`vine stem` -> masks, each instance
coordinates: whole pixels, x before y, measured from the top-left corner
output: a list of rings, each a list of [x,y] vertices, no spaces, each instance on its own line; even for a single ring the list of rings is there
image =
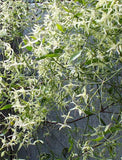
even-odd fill
[[[91,114],[81,117],[71,121],[67,121],[67,124],[73,123],[83,119],[87,118],[91,116],[96,115],[96,113],[91,113]],[[106,113],[105,110],[107,109],[112,105],[114,105],[114,103],[113,103],[109,105],[104,108],[103,107],[100,111],[100,113]],[[54,122],[56,121],[52,122],[54,121],[49,121],[47,120],[43,122],[46,124],[57,124],[61,122]],[[110,111],[110,113],[111,113],[111,112]]]

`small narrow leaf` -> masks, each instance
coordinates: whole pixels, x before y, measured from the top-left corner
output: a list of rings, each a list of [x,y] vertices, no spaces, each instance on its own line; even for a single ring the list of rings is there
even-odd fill
[[[39,60],[47,58],[59,57],[61,55],[53,53],[52,54],[48,54],[44,56],[42,56],[36,59],[37,60]]]
[[[71,11],[67,8],[63,6],[62,7],[65,11],[70,13]]]
[[[89,128],[94,131],[94,128],[90,125],[88,125]]]
[[[71,56],[70,61],[74,61],[78,58],[79,58],[81,54],[81,50],[80,52],[76,53],[75,54]]]
[[[28,42],[25,38],[23,41],[26,46]]]
[[[28,51],[32,51],[32,46],[27,46],[26,48]]]
[[[59,57],[61,54],[62,52],[63,54],[63,50],[59,48],[57,49],[55,49],[54,52],[50,52],[46,55],[40,57],[35,60],[39,60],[47,58]]]
[[[105,126],[107,124],[102,120],[104,119],[100,118],[101,123]]]
[[[4,103],[2,102],[4,101],[0,101],[0,104]]]
[[[35,40],[38,39],[36,37],[32,36],[29,37]]]
[[[46,43],[45,42],[45,38],[42,39],[42,44]]]
[[[69,140],[70,146],[68,150],[69,153],[73,147],[74,143],[73,144],[73,140],[70,136]]]
[[[63,49],[59,48],[55,49],[54,52],[55,54],[62,53],[63,53]]]
[[[98,137],[95,139],[92,140],[98,142],[100,141],[104,138],[103,135],[102,137]]]
[[[93,113],[87,110],[83,111],[86,113],[84,114],[90,115],[94,114]]]
[[[86,1],[84,0],[82,0],[83,5],[86,5]]]
[[[111,122],[110,124],[109,124],[106,126],[104,131],[107,132],[110,128],[112,124]]]
[[[77,18],[82,16],[84,14],[82,13],[78,13],[73,16]]]
[[[0,109],[1,110],[9,109],[13,106],[11,104],[7,104],[9,105],[6,105]]]
[[[59,30],[64,33],[63,27],[61,25],[57,24],[56,25],[58,29]]]

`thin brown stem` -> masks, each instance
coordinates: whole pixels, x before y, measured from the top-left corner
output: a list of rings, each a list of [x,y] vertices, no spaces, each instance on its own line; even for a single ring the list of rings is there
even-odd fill
[[[89,117],[97,114],[95,113],[91,113],[91,114],[81,117],[71,121],[67,121],[67,124],[70,124],[78,121]],[[114,105],[114,103],[113,103],[109,105],[104,108],[103,107],[100,111],[100,113],[106,113],[108,112],[104,110],[108,109],[111,105]],[[57,124],[61,122],[54,122],[46,120],[46,121],[43,122],[46,124]],[[111,111],[111,113],[112,113],[112,112]]]

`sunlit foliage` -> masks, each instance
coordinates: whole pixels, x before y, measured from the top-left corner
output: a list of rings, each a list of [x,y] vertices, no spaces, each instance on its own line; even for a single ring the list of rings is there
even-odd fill
[[[0,137],[2,144],[1,151],[3,156],[6,151],[3,149],[11,147],[19,143],[19,149],[24,145],[34,144],[42,141],[38,139],[34,142],[33,137],[34,132],[40,125],[44,125],[44,122],[53,123],[49,121],[47,115],[58,110],[61,112],[61,121],[55,119],[54,124],[59,126],[59,130],[67,129],[69,136],[69,146],[67,159],[87,160],[89,156],[99,160],[106,157],[110,158],[116,158],[116,147],[119,146],[120,132],[122,129],[121,112],[122,92],[121,76],[122,70],[121,66],[122,60],[121,54],[122,50],[121,21],[121,15],[122,7],[119,0],[103,0],[93,1],[81,0],[61,1],[55,0],[38,3],[32,6],[27,3],[20,0],[17,1],[7,0],[1,2],[0,11],[0,66],[0,95],[1,115],[4,119],[1,124],[1,132]],[[81,136],[75,139],[71,132],[77,132],[77,129],[73,129],[71,124],[76,123],[86,118],[87,125]],[[90,124],[89,119],[91,116],[98,120],[98,125]],[[107,120],[102,118],[107,112],[109,116]],[[4,114],[5,109],[8,111],[6,117]],[[11,129],[11,135],[6,136]]]

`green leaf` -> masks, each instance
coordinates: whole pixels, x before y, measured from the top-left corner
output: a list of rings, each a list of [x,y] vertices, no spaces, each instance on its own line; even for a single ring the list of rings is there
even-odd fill
[[[57,48],[59,49],[55,49],[54,52],[50,52],[46,55],[40,57],[35,60],[39,60],[47,58],[59,57],[61,54],[62,52],[63,54],[63,49]]]
[[[65,11],[70,13],[71,11],[65,7],[63,5],[62,7]]]
[[[45,38],[42,39],[42,44],[46,43],[45,42]]]
[[[82,5],[86,5],[88,3],[84,0],[75,0],[75,2],[78,2],[84,4]]]
[[[117,131],[121,131],[122,129],[122,128],[121,124],[118,124],[114,126],[111,126],[110,130],[106,131],[108,132],[108,131],[112,133],[116,132]],[[120,126],[119,127],[119,125],[120,125]]]
[[[110,128],[112,124],[111,122],[110,124],[109,124],[106,126],[104,131],[107,132]]]
[[[90,125],[88,125],[89,128],[94,131],[94,128]]]
[[[86,113],[84,114],[90,115],[94,114],[93,113],[87,110],[83,111]]]
[[[26,48],[28,51],[32,51],[32,46],[27,46]]]
[[[63,49],[59,48],[57,49],[55,49],[54,52],[55,54],[62,53],[63,53]]]
[[[29,37],[35,40],[38,39],[36,37],[32,36]]]
[[[23,41],[25,45],[28,43],[28,42],[25,38]]]
[[[83,5],[87,5],[86,4],[85,0],[82,0]]]
[[[84,14],[82,13],[78,13],[73,16],[77,18],[82,16]]]
[[[0,104],[4,103],[2,102],[4,101],[0,101]]]
[[[56,25],[58,29],[59,30],[64,33],[63,27],[61,25],[57,24]]]
[[[101,141],[104,137],[103,136],[101,137],[97,137],[96,139],[92,139],[92,140],[97,142]]]
[[[93,60],[88,60],[84,63],[87,65],[89,65],[93,63],[98,63],[99,62],[98,59],[91,59]]]
[[[45,107],[42,111],[43,113],[47,113],[48,111]]]
[[[107,124],[102,120],[104,119],[100,118],[101,123],[105,126]]]
[[[7,104],[9,105],[6,105],[0,109],[1,110],[9,109],[13,106],[11,104]]]
[[[53,53],[52,54],[48,54],[44,56],[42,56],[36,59],[37,61],[43,59],[48,58],[59,57],[61,55]]]
[[[47,54],[46,57],[52,57],[50,58],[54,57],[57,57],[61,54],[54,53],[50,53],[52,54]]]
[[[74,144],[73,141],[73,140],[70,136],[69,140],[70,146],[68,150],[69,153],[72,149]]]
[[[73,61],[80,57],[81,53],[81,51],[77,53],[75,53],[75,54],[71,56],[70,61]]]

